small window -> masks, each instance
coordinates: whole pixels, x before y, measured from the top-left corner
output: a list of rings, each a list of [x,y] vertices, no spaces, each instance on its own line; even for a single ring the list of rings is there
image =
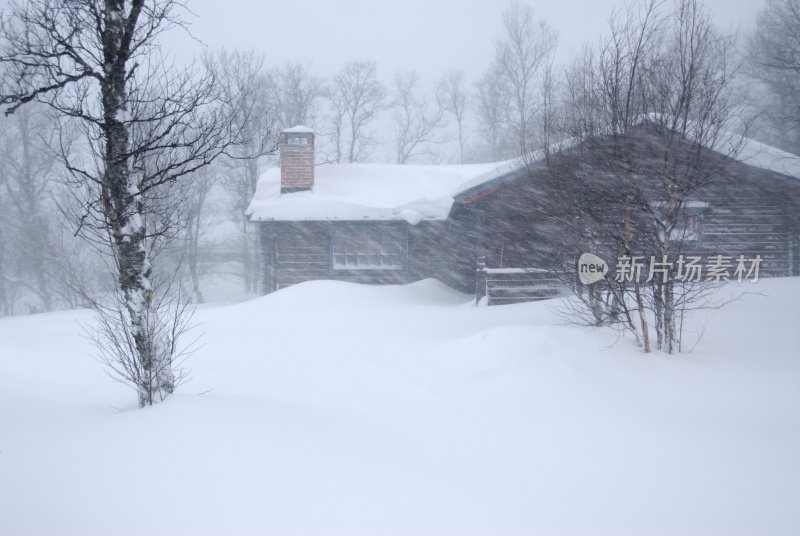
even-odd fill
[[[291,136],[293,137],[287,137],[287,144],[290,145],[307,145],[308,142],[307,137],[303,136],[304,137]]]
[[[677,221],[670,232],[670,241],[679,241],[684,243],[695,242],[699,243],[701,239],[702,229],[703,212],[708,205],[704,202],[686,201],[683,206],[677,217]],[[656,212],[656,219],[662,217],[661,204],[653,205]]]
[[[402,270],[405,266],[406,239],[404,229],[397,227],[383,226],[358,225],[345,227],[335,228],[332,234],[332,269],[337,270]]]
[[[672,230],[670,234],[670,240],[678,240],[686,242],[691,241],[696,241],[699,236],[699,214],[690,212],[685,212],[680,215],[678,222]]]

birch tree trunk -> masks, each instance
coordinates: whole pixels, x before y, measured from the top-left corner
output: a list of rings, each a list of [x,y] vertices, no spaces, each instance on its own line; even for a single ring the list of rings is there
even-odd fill
[[[110,225],[118,271],[119,287],[130,325],[130,331],[141,366],[141,375],[137,385],[139,405],[144,406],[161,401],[174,390],[174,379],[169,363],[160,363],[157,358],[163,354],[157,347],[160,341],[151,338],[149,306],[152,299],[151,266],[147,251],[145,202],[139,187],[130,170],[129,132],[126,123],[128,108],[126,83],[127,79],[127,60],[129,56],[130,37],[126,37],[126,27],[135,27],[143,2],[134,2],[130,14],[126,17],[123,0],[108,0],[105,4],[105,32],[103,38],[104,71],[108,75],[101,85],[101,96],[104,113],[105,155],[106,170],[102,187],[103,204]]]

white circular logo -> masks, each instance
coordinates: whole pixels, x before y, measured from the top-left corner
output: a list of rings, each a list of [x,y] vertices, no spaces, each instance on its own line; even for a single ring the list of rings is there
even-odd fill
[[[585,285],[590,285],[605,278],[608,271],[608,266],[604,260],[594,254],[588,253],[583,253],[578,260],[578,273],[580,281]]]

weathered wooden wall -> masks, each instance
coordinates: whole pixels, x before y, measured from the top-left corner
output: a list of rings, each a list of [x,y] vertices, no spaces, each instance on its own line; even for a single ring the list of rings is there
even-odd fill
[[[730,256],[735,259],[740,255],[750,258],[760,255],[762,259],[759,275],[766,277],[800,275],[800,259],[797,254],[800,243],[800,206],[796,189],[789,183],[761,170],[744,166],[731,166],[729,180],[717,182],[698,192],[696,197],[709,204],[702,214],[700,243],[692,249],[703,256],[718,255]]]
[[[723,177],[719,177],[690,196],[691,201],[705,204],[707,208],[701,210],[698,240],[689,240],[679,248],[683,254],[701,256],[705,261],[709,256],[722,255],[736,260],[740,255],[750,259],[759,254],[762,260],[759,272],[760,277],[800,275],[800,181],[795,182],[761,169],[735,163],[727,167]],[[549,201],[559,193],[552,191],[553,183],[543,187],[542,175],[548,171],[544,169],[499,186],[454,209],[450,218],[460,222],[463,227],[472,229],[467,248],[472,259],[484,258],[489,268],[523,268],[552,267],[552,258],[577,259],[590,239],[585,236],[568,236],[575,229],[563,223],[574,216],[569,213],[572,205],[568,198],[556,204]],[[615,248],[605,255],[609,264],[614,263]],[[621,223],[625,215],[614,213],[607,216]]]
[[[403,228],[407,234],[407,264],[402,270],[332,270],[330,237],[333,229],[338,226],[353,227],[353,222],[272,222],[260,223],[262,262],[262,289],[266,292],[271,292],[287,286],[310,280],[336,280],[369,284],[403,284],[426,278],[435,277],[457,288],[463,288],[465,284],[453,275],[459,271],[453,267],[454,257],[446,244],[455,242],[449,237],[450,224],[444,221],[422,222],[415,226],[400,222],[390,224]],[[468,269],[475,269],[471,263]]]

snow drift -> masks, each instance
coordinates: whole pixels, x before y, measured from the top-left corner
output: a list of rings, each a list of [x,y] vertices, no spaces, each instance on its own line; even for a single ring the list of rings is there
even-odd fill
[[[135,393],[103,376],[77,322],[92,322],[86,311],[0,319],[0,534],[365,534],[574,534],[789,535],[800,531],[800,368],[796,348],[800,279],[778,279],[743,287],[732,285],[726,291],[759,290],[715,312],[692,354],[644,356],[633,344],[606,331],[566,325],[553,309],[559,301],[496,307],[473,307],[469,298],[430,280],[403,287],[367,287],[335,282],[310,282],[238,305],[205,308],[198,313],[205,343],[190,362],[194,379],[163,405],[135,411]],[[698,316],[693,337],[697,340],[705,319]]]

